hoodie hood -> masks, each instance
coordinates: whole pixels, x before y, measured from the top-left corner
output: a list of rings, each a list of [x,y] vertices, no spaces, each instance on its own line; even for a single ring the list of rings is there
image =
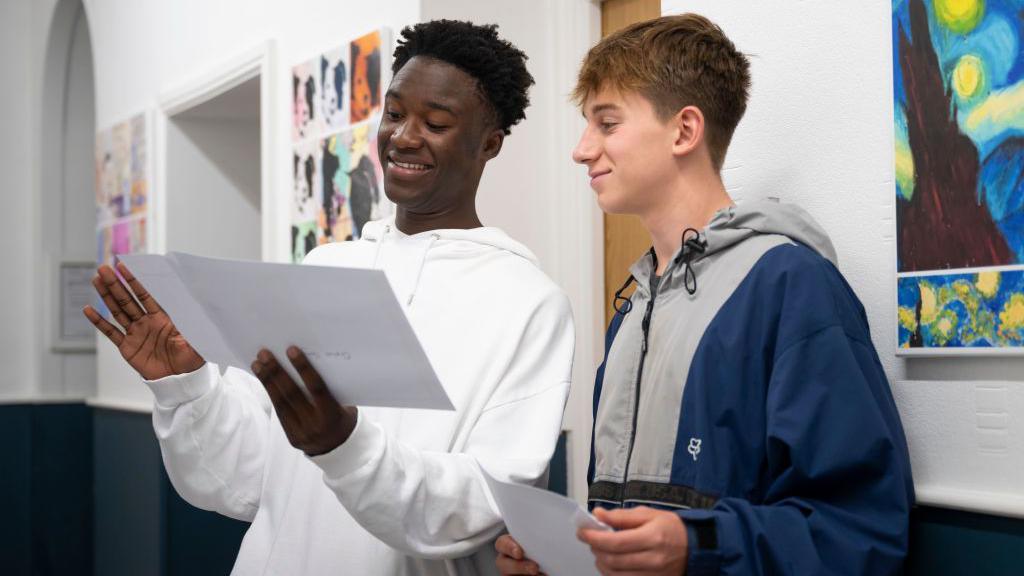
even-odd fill
[[[535,255],[527,248],[507,235],[504,231],[493,227],[482,227],[470,229],[436,229],[412,235],[408,235],[400,231],[394,223],[394,216],[387,219],[367,223],[364,227],[360,241],[376,244],[372,267],[377,268],[382,266],[380,259],[383,247],[387,244],[392,244],[404,252],[411,251],[416,253],[415,261],[411,264],[414,271],[409,292],[405,302],[407,306],[411,306],[418,290],[424,267],[429,258],[439,258],[466,259],[479,257],[482,251],[498,250],[516,255],[539,269],[539,263]]]
[[[782,235],[813,250],[836,265],[837,257],[833,244],[824,229],[803,209],[793,204],[786,204],[768,200],[763,200],[731,206],[717,212],[702,233],[702,237],[707,242],[705,256],[728,248],[758,234],[773,234]]]
[[[482,227],[471,229],[438,229],[407,236],[395,226],[394,216],[386,219],[369,222],[363,228],[361,240],[378,243],[378,247],[387,241],[414,241],[421,240],[427,242],[430,249],[450,246],[454,243],[465,242],[476,244],[483,248],[490,247],[510,252],[525,259],[539,267],[538,259],[527,247],[511,238],[501,229],[493,227]]]
[[[708,257],[730,249],[754,237],[771,235],[782,236],[807,247],[833,263],[837,264],[837,256],[833,245],[824,229],[804,210],[794,204],[785,204],[772,200],[761,200],[730,206],[718,211],[704,229],[696,237],[690,232],[685,243],[680,237],[681,245],[664,272],[663,285],[684,287],[691,295],[696,294],[699,270],[704,269],[708,262]],[[648,292],[648,285],[656,267],[652,249],[630,268],[631,275],[615,294],[615,309],[626,313],[631,308],[623,294],[633,282],[637,282],[641,291]]]

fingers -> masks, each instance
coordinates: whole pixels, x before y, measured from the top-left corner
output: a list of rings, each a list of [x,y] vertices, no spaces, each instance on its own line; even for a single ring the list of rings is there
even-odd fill
[[[328,390],[322,378],[308,360],[305,354],[298,347],[292,346],[287,349],[288,356],[291,363],[295,367],[307,388],[310,392],[314,401],[322,406],[338,406],[337,402]]]
[[[618,527],[629,527],[613,532],[585,529],[579,530],[577,534],[580,540],[589,545],[595,557],[597,565],[602,574],[612,574],[619,575],[647,573],[681,573],[685,566],[687,547],[685,527],[681,519],[673,513],[640,506],[634,509],[610,511],[596,510],[595,515],[603,521]]]
[[[99,275],[93,277],[92,283],[95,289],[107,307],[115,321],[126,331],[132,320],[122,310],[106,287]]]
[[[539,567],[535,562],[528,560],[517,560],[505,555],[499,555],[496,561],[496,565],[501,575],[505,576],[528,575],[535,576],[541,574]]]
[[[522,548],[510,535],[506,534],[499,537],[495,543],[495,548],[499,555],[497,562],[498,569],[502,575],[536,575],[541,574],[539,565],[535,562],[526,558]]]
[[[260,373],[256,375],[265,385],[271,395],[272,400],[276,399],[275,406],[279,404],[289,407],[295,416],[302,417],[308,415],[312,407],[307,399],[288,373],[283,369],[274,356],[269,350],[263,349],[257,354],[257,360],[254,364],[254,374],[257,362],[260,366]]]
[[[118,348],[124,340],[124,336],[120,331],[107,321],[91,306],[86,306],[83,310],[84,314],[91,323]]]
[[[577,533],[578,539],[590,546],[595,555],[601,552],[619,554],[643,551],[651,547],[648,534],[641,528],[612,532],[588,529],[580,529]]]
[[[595,508],[594,513],[599,520],[618,530],[635,528],[647,523],[657,515],[657,511],[649,507],[642,506],[634,508],[607,510],[603,508]]]
[[[498,553],[511,557],[516,560],[521,560],[525,557],[523,549],[511,535],[505,534],[500,536],[495,543],[495,547]]]
[[[283,397],[276,384],[270,376],[269,371],[258,358],[251,365],[252,372],[261,382],[264,386],[272,403],[283,428],[291,441],[292,430],[295,429],[299,419],[292,407]]]
[[[103,265],[98,270],[99,276],[102,283],[113,298],[113,300],[119,310],[123,311],[131,321],[137,320],[145,314],[134,299],[109,266]],[[112,314],[115,309],[111,307]]]
[[[118,262],[117,269],[128,284],[129,287],[145,310],[146,313],[154,314],[163,312],[162,308],[154,297],[152,297],[139,281],[130,272],[123,262]]]
[[[595,553],[596,566],[602,574],[612,573],[617,574],[623,574],[655,571],[664,567],[664,559],[652,551],[645,551],[636,553],[616,554]]]

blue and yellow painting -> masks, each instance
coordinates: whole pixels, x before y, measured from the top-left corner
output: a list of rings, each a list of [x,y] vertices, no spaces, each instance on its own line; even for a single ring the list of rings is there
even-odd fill
[[[1021,51],[1024,26],[1024,0],[892,0],[895,125],[895,180],[898,268],[902,273],[1024,264],[1024,56]]]
[[[898,279],[899,325],[899,343],[902,348],[1010,348],[1024,346],[1024,270],[1003,271],[986,270],[975,273],[967,273],[904,277]]]

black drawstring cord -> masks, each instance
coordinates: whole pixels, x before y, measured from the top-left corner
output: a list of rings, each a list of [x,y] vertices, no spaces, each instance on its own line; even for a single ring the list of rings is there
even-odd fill
[[[624,315],[629,313],[632,308],[632,301],[628,298],[621,295],[635,280],[632,274],[631,274],[625,283],[615,293],[613,302],[613,306],[617,313]]]
[[[696,276],[691,265],[694,258],[705,253],[707,246],[706,240],[701,238],[698,230],[691,228],[686,228],[681,236],[682,250],[676,261],[677,265],[681,261],[685,262],[684,277],[684,287],[690,295],[694,295],[697,289]],[[688,239],[686,235],[692,232],[692,234]]]

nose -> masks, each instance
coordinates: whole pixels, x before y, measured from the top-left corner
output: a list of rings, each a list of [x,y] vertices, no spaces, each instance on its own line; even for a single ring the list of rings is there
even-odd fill
[[[391,141],[397,148],[404,149],[414,149],[420,147],[423,141],[421,132],[417,126],[416,122],[408,118],[396,125],[391,137]]]
[[[592,131],[589,127],[585,129],[572,153],[572,157],[575,162],[581,164],[587,164],[594,161],[597,157],[598,153],[598,148],[595,137],[594,139]]]

